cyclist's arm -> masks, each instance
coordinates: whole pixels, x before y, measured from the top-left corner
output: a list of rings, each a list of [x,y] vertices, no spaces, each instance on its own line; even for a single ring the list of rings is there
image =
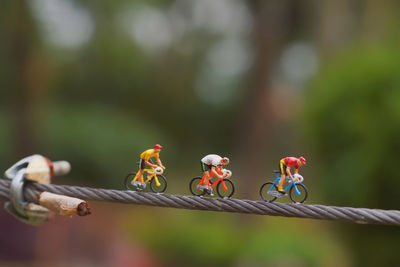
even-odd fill
[[[165,170],[165,168],[162,163],[159,157],[157,157],[156,160],[158,164],[161,168]]]
[[[299,168],[295,168],[294,173],[295,174],[299,174],[298,169],[299,171]],[[292,181],[298,181],[298,178],[295,178],[297,179],[292,178]]]
[[[211,173],[218,177],[220,179],[224,178],[223,177],[223,176],[217,173],[217,171],[216,171],[214,166],[212,166],[211,171]]]
[[[152,167],[155,168],[158,166],[155,164],[150,163],[148,160],[145,160],[145,162],[147,165]]]
[[[293,180],[293,177],[290,171],[290,167],[287,167],[286,170],[288,176]],[[295,171],[296,173],[296,170]]]

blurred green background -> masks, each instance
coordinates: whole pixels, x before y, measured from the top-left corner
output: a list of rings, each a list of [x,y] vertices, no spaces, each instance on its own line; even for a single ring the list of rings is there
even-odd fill
[[[5,0],[0,11],[0,164],[3,171],[21,158],[34,153],[43,154],[54,160],[69,160],[73,170],[67,177],[57,178],[56,183],[122,189],[124,176],[137,168],[136,162],[140,153],[158,143],[164,146],[160,156],[167,169],[168,193],[189,194],[188,185],[190,178],[200,174],[199,161],[205,154],[214,153],[230,157],[237,198],[259,199],[258,190],[262,183],[273,178],[272,172],[284,156],[305,156],[308,164],[300,170],[310,191],[308,203],[388,209],[398,209],[400,181],[397,173],[400,162],[400,27],[398,1],[352,1],[174,0],[162,1],[116,0],[112,1],[34,0]],[[400,234],[399,227],[363,225],[336,222],[216,213],[91,202],[93,214],[87,217],[70,219],[57,217],[39,228],[27,227],[0,210],[0,265],[84,266],[397,266],[399,258],[397,251]]]

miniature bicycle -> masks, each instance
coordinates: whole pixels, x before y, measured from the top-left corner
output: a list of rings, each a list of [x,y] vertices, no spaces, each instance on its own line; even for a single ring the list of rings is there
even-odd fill
[[[167,186],[167,182],[166,177],[162,175],[164,170],[160,167],[155,168],[151,167],[148,169],[144,169],[143,176],[146,171],[147,173],[147,179],[145,180],[145,184],[148,184],[150,181],[150,188],[152,192],[157,193],[162,193],[166,190]],[[139,173],[135,172],[131,172],[126,176],[125,181],[125,185],[126,189],[131,190],[142,190],[146,187],[141,187],[132,185],[131,183],[132,181],[136,181],[138,179],[137,174]]]
[[[306,187],[302,184],[303,180],[304,180],[302,176],[298,174],[294,174],[293,177],[299,181],[292,182],[290,178],[286,178],[286,180],[290,181],[288,186],[284,189],[285,193],[288,189],[290,198],[293,203],[302,203],[306,200],[308,195],[308,191]],[[279,183],[280,177],[280,171],[274,171],[276,178],[274,182],[268,182],[263,184],[260,189],[260,194],[261,198],[265,201],[272,202],[279,198],[287,194],[282,194],[278,192],[277,184]]]
[[[224,176],[224,178],[219,178],[214,182],[212,182],[211,187],[213,189],[216,187],[217,194],[222,198],[229,198],[234,194],[235,188],[234,183],[229,179],[232,173],[228,170],[225,170],[225,169],[218,173]],[[191,193],[195,196],[201,196],[207,193],[204,191],[198,188],[198,187],[202,185],[205,179],[204,175],[203,177],[198,176],[193,178],[192,178],[189,184],[189,188]],[[210,178],[214,178],[214,174],[210,173]],[[211,182],[211,179],[208,181]]]

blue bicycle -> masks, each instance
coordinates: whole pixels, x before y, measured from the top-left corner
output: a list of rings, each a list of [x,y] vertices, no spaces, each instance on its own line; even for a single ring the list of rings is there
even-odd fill
[[[308,195],[308,191],[306,187],[302,184],[303,180],[303,176],[294,174],[293,177],[298,180],[296,182],[292,182],[290,178],[286,178],[286,180],[290,181],[286,188],[283,189],[286,193],[289,189],[289,196],[293,203],[302,203],[306,200]],[[280,171],[274,171],[276,178],[274,182],[268,182],[263,184],[260,189],[260,195],[263,200],[268,202],[272,202],[279,198],[287,194],[282,194],[278,192],[277,184],[279,183],[280,177]]]

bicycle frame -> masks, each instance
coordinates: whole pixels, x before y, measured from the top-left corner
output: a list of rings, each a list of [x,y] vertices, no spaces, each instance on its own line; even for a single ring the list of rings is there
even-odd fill
[[[298,183],[294,182],[289,182],[289,183],[284,190],[285,192],[293,186],[295,189],[297,195],[301,195],[301,193],[298,189],[296,185]],[[274,186],[275,185],[279,183],[279,181],[281,178],[278,173],[275,173],[276,177],[275,181],[273,183],[269,189],[268,191],[272,191]],[[285,178],[285,180],[290,181],[292,180],[289,178]]]
[[[226,191],[229,189],[226,186],[225,181],[224,183],[223,179],[219,178],[211,185],[212,190],[218,183],[222,183],[223,187],[223,190]],[[197,185],[202,185],[205,179],[205,176],[203,176],[199,184]],[[215,175],[211,173],[210,174],[210,180],[208,181],[208,185],[210,185],[210,181]]]
[[[146,171],[147,173],[147,179],[145,181],[146,184],[152,180],[150,179],[155,179],[156,183],[156,186],[160,186],[162,184],[160,184],[156,174],[155,171],[155,169],[151,167],[150,169],[144,169],[143,176]],[[133,180],[133,181],[137,181],[139,172],[137,172]]]

